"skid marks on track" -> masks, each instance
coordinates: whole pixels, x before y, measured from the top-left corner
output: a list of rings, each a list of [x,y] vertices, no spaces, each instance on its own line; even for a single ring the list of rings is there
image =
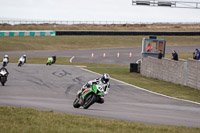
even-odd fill
[[[55,76],[61,78],[66,76],[69,75],[70,75],[71,77],[72,73],[70,73],[64,70],[60,70],[62,71],[58,71],[51,73]]]
[[[65,93],[66,95],[70,93],[69,92],[74,88],[74,91],[77,91],[78,88],[79,90],[81,86],[85,84],[84,79],[84,77],[82,76],[78,77],[75,77],[73,80],[72,78],[73,84],[69,85],[66,90]]]
[[[40,86],[44,86],[48,88],[51,88],[53,86],[48,84],[50,83],[45,83],[44,81],[39,78],[32,76],[28,76],[30,77],[26,80],[28,81],[35,84]]]
[[[33,74],[31,73],[20,70],[16,69],[12,69],[15,70],[17,72],[25,74]]]

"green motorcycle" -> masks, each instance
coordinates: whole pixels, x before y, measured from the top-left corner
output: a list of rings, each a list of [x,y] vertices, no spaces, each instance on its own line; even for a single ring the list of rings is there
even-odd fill
[[[46,65],[52,65],[53,63],[53,58],[51,57],[49,58],[48,59]]]
[[[56,56],[51,56],[53,57],[49,57],[47,61],[46,65],[51,65],[55,63],[56,61]]]
[[[98,85],[94,85],[84,90],[82,93],[78,94],[76,98],[73,103],[73,107],[75,108],[79,108],[81,105],[84,109],[88,109],[89,107],[100,99],[100,97],[104,95],[104,92],[102,87]]]

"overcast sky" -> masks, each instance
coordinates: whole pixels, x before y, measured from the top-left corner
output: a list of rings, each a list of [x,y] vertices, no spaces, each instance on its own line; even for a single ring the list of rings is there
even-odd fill
[[[0,18],[19,18],[24,19],[47,20],[63,20],[94,21],[133,21],[138,23],[151,22],[200,22],[200,9],[183,9],[179,8],[159,7],[135,6],[132,5],[132,0],[0,0]],[[193,0],[199,2],[200,0]],[[188,0],[186,1],[192,1]]]

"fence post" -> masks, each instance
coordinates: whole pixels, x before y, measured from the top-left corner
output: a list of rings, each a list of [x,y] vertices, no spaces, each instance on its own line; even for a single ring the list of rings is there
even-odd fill
[[[187,66],[188,62],[184,62],[184,86],[188,85],[187,84]]]

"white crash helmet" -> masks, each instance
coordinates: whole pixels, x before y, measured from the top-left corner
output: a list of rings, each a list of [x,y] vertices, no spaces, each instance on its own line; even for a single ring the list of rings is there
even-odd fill
[[[109,82],[110,77],[109,74],[105,73],[104,73],[101,78],[101,81],[106,84],[108,82]]]
[[[4,58],[8,58],[8,55],[5,55]]]
[[[24,57],[26,57],[25,53],[23,56]]]

